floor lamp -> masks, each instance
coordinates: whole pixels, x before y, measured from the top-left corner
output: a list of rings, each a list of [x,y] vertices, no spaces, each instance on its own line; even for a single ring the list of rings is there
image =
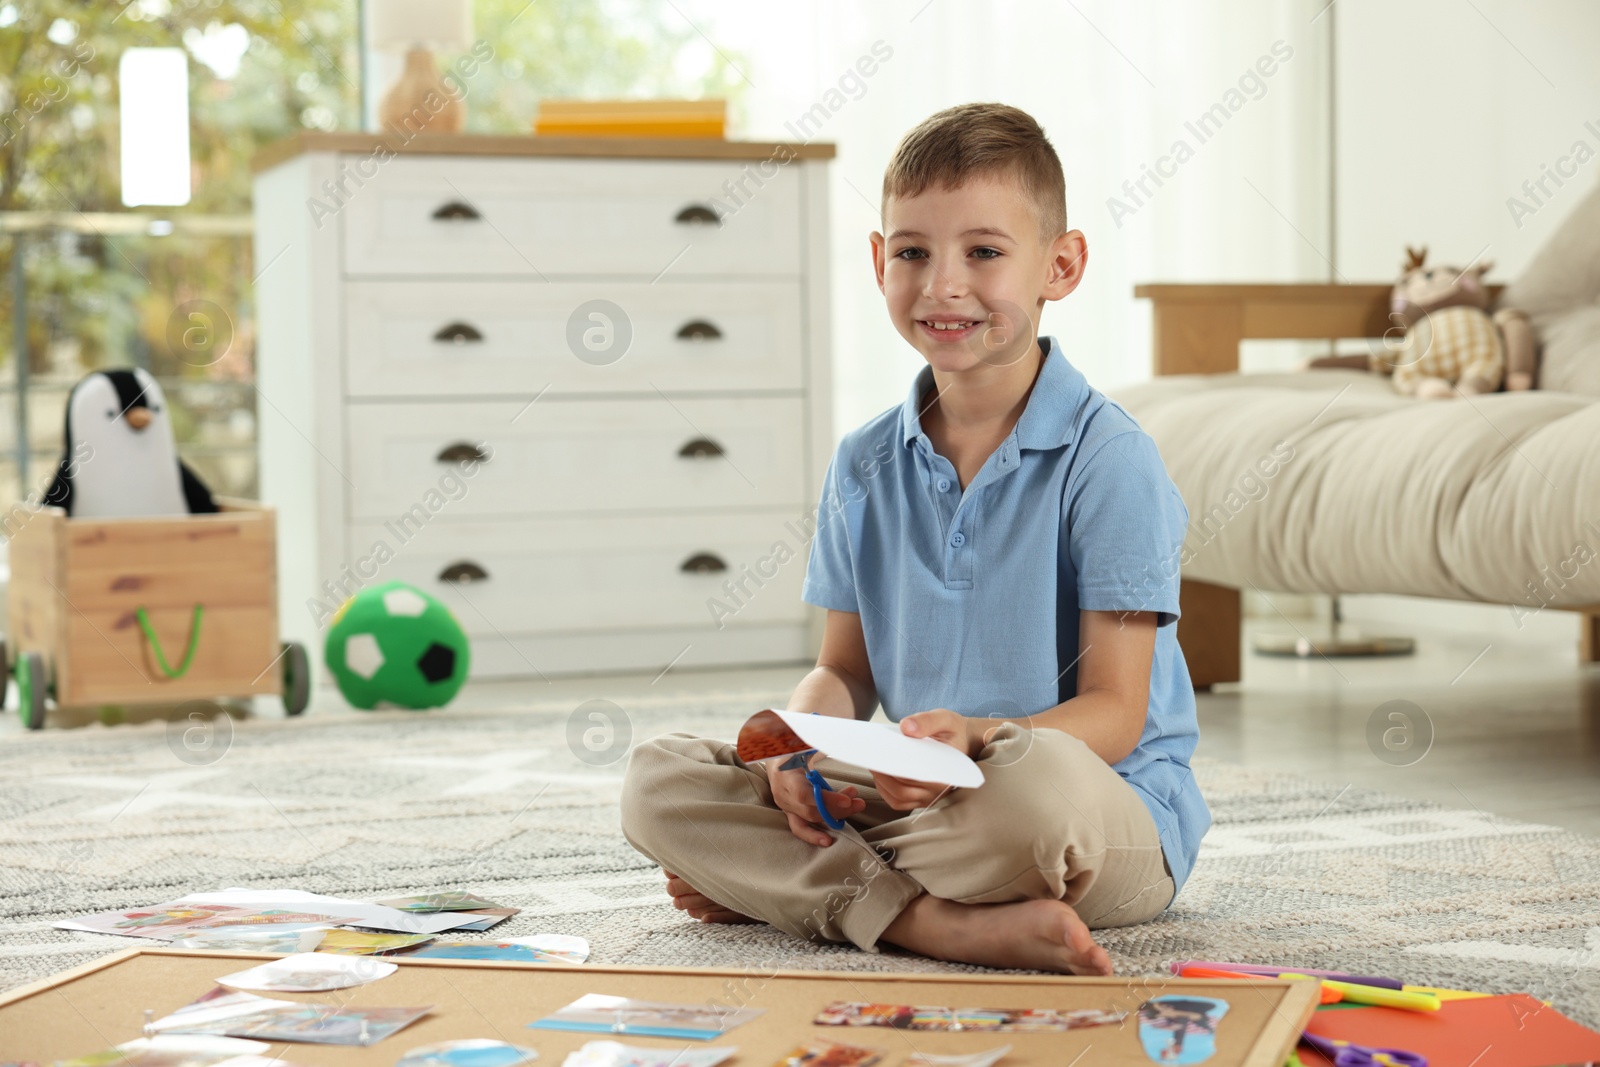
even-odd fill
[[[1344,622],[1340,594],[1331,595],[1330,620],[1327,634],[1318,636],[1271,634],[1257,635],[1252,642],[1253,650],[1259,654],[1305,658],[1361,657],[1408,655],[1416,651],[1414,638],[1398,636],[1360,636],[1343,633]],[[1320,9],[1319,17],[1325,16],[1328,21],[1327,75],[1328,79],[1328,198],[1330,283],[1341,278],[1337,268],[1337,49],[1336,12],[1330,2]]]

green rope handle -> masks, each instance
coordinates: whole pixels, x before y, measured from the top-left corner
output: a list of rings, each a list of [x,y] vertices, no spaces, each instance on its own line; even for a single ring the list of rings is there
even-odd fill
[[[184,675],[191,666],[199,641],[203,605],[197,603],[194,607],[191,624],[191,632],[187,648],[181,663],[176,669],[169,666],[158,638],[143,607],[136,608],[137,621],[151,645],[159,667],[168,678],[178,678]]]

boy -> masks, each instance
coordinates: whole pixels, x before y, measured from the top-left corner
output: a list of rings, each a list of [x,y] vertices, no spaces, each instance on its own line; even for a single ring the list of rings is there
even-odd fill
[[[844,437],[831,463],[802,596],[829,611],[819,659],[787,704],[790,710],[868,719],[879,703],[906,735],[932,737],[971,755],[985,772],[981,788],[957,790],[880,775],[819,757],[813,763],[836,789],[823,801],[847,829],[826,831],[802,771],[740,762],[729,743],[672,733],[633,752],[622,799],[624,834],[665,869],[675,905],[703,922],[766,922],[799,936],[875,949],[878,941],[953,962],[1108,975],[1111,961],[1089,930],[1142,922],[1164,911],[1188,874],[1211,818],[1187,765],[1198,736],[1193,695],[1174,631],[1179,608],[1176,563],[1188,515],[1148,435],[1068,364],[1054,339],[1035,335],[1044,304],[1073,292],[1086,268],[1085,236],[1066,227],[1064,181],[1057,155],[1032,117],[1012,107],[977,103],[938,112],[904,137],[884,175],[883,232],[870,235],[876,277],[897,330],[927,360],[906,401]]]

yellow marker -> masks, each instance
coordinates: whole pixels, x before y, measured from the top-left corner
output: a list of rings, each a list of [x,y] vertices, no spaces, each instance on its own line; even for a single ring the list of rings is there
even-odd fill
[[[1438,1011],[1442,1001],[1435,995],[1417,992],[1409,992],[1323,979],[1323,985],[1339,991],[1347,1002],[1404,1009],[1416,1011]],[[1309,978],[1314,976],[1285,972],[1279,977],[1288,978]]]
[[[1456,1000],[1483,998],[1493,995],[1488,993],[1424,986],[1405,985],[1402,989],[1403,992],[1417,993],[1436,996],[1440,1001],[1446,1002]]]

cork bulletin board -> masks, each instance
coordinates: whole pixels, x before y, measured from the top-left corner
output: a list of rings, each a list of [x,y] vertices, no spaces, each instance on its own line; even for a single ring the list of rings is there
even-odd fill
[[[609,1035],[530,1030],[525,1025],[590,992],[659,1001],[763,1008],[766,1013],[710,1042],[626,1036],[627,1043],[664,1048],[738,1046],[727,1067],[771,1067],[798,1044],[816,1038],[883,1050],[882,1067],[899,1067],[914,1050],[946,1055],[1012,1045],[1000,1067],[1061,1067],[1073,1063],[1133,1067],[1150,1063],[1139,1041],[1135,1014],[1140,1004],[1154,996],[1185,994],[1226,999],[1231,1007],[1216,1026],[1216,1050],[1206,1067],[1282,1067],[1316,1005],[1316,983],[996,975],[918,974],[554,965],[458,960],[408,960],[390,957],[400,968],[387,978],[335,994],[270,994],[273,998],[373,1006],[434,1006],[431,1014],[369,1048],[275,1043],[272,1053],[308,1067],[391,1065],[409,1048],[452,1039],[493,1038],[539,1050],[539,1067],[559,1067],[568,1052]],[[214,979],[276,956],[251,953],[205,953],[163,948],[133,948],[0,996],[0,1059],[50,1061],[92,1053],[139,1036],[146,1008],[162,1017],[214,988]],[[979,1008],[1114,1009],[1130,1013],[1124,1023],[1058,1033],[947,1033],[812,1025],[816,1012],[834,1000]]]

